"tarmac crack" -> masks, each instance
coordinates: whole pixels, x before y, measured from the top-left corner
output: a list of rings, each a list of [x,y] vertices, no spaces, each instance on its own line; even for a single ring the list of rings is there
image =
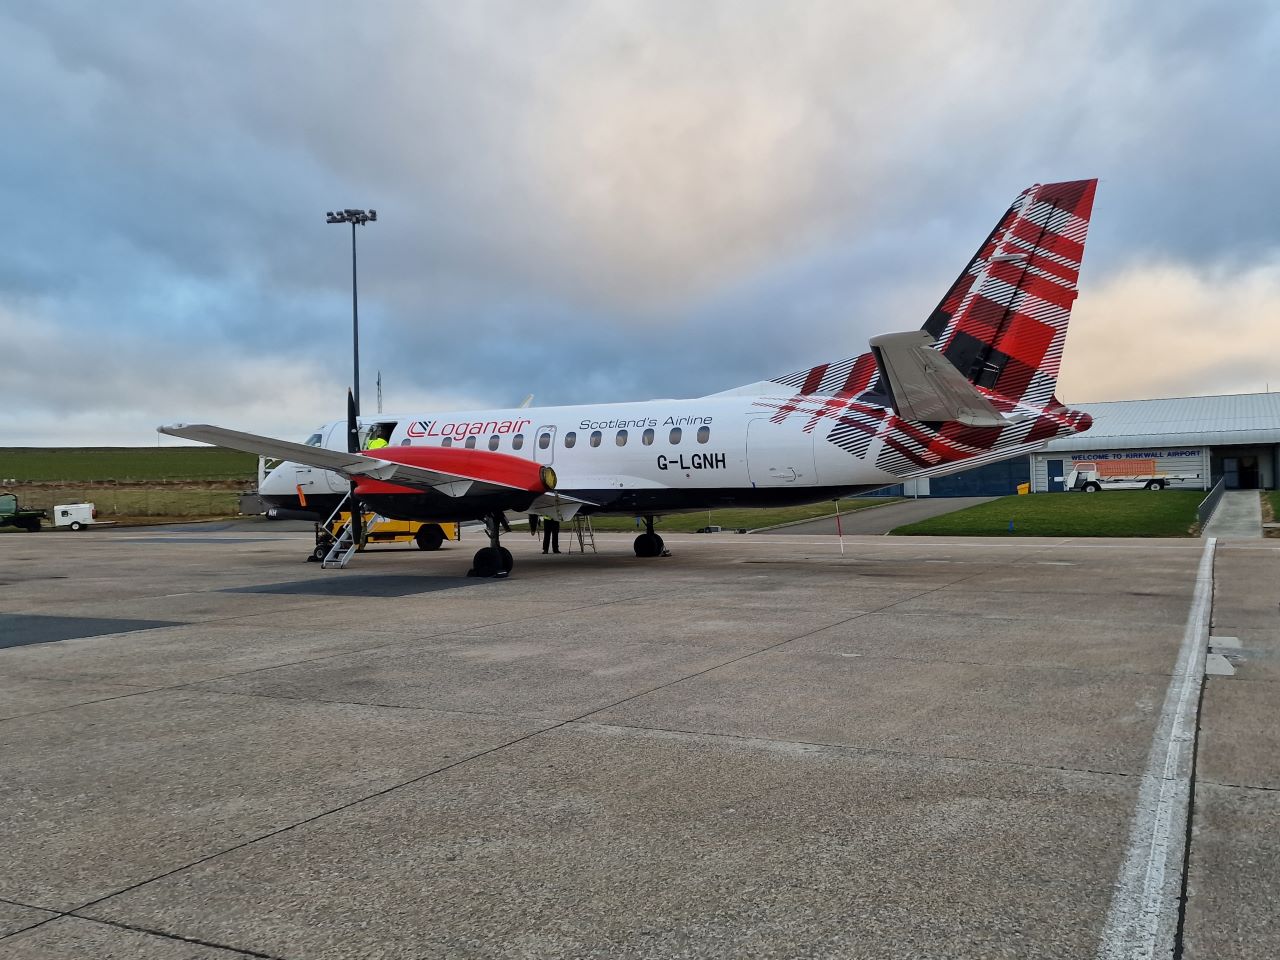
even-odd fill
[[[212,689],[193,685],[190,689],[200,692],[213,694],[308,703],[319,703],[340,706],[359,706],[386,709],[410,710],[424,713],[517,720],[551,723],[572,722],[561,717],[539,717],[520,714],[495,711],[465,710],[407,704],[382,703],[370,701],[342,700],[243,691]]]
[[[1275,787],[1260,785],[1233,783],[1213,780],[1197,780],[1197,785],[1202,784],[1206,786],[1213,786],[1234,789],[1263,792],[1280,792],[1280,787]]]
[[[1112,770],[1106,770],[1005,759],[998,759],[952,754],[930,754],[911,751],[824,741],[789,740],[748,734],[736,734],[613,722],[593,722],[569,721],[569,726],[580,725],[659,733],[689,738],[720,739],[744,742],[755,742],[785,746],[815,747],[857,754],[916,759],[937,762],[955,762],[979,764],[989,766],[1006,766],[1024,769],[1081,774],[1115,778],[1139,778],[1141,774]]]
[[[63,915],[120,929],[141,933],[166,939],[225,951],[239,955],[270,960],[286,960],[286,958],[241,947],[234,947],[212,941],[170,933],[169,932],[113,920],[94,917],[82,916],[71,910]]]
[[[52,915],[22,928],[0,935],[0,942],[68,917],[85,921],[182,942],[189,943],[265,960],[286,960],[277,956],[197,938],[188,937],[159,930],[107,919],[80,915],[74,911],[66,911],[40,907],[6,898],[0,897],[0,902]]]

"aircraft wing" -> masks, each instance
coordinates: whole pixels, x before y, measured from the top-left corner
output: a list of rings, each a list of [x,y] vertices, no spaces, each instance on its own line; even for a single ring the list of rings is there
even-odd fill
[[[978,427],[1002,426],[1009,423],[945,356],[930,346],[935,340],[928,332],[922,330],[876,336],[869,341],[880,369],[882,382],[888,388],[893,406],[899,416],[909,420],[926,422],[955,421]]]
[[[442,471],[380,458],[366,453],[349,453],[241,432],[206,424],[176,424],[157,428],[161,433],[264,456],[291,461],[335,472],[352,479],[368,478],[411,488],[433,490],[455,497],[487,490],[524,490],[520,486],[491,479]]]

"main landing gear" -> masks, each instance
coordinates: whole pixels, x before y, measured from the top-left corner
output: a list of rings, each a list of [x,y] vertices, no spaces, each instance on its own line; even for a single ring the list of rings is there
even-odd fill
[[[483,577],[507,577],[514,565],[512,554],[500,544],[501,516],[497,513],[486,518],[486,527],[490,541],[490,546],[480,549],[474,556],[472,569],[468,571],[468,576]]]
[[[634,544],[635,555],[642,558],[657,557],[663,555],[664,542],[662,538],[654,532],[654,519],[652,515],[647,515],[645,519],[646,532],[636,537]]]

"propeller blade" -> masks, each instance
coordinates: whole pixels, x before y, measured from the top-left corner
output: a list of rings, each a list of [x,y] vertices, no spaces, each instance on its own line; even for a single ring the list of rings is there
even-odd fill
[[[354,397],[352,392],[349,388],[347,402],[347,417],[348,453],[360,452],[359,440],[359,434]]]

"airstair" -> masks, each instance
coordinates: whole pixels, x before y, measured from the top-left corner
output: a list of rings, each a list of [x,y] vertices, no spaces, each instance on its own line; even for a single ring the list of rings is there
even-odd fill
[[[321,561],[321,568],[345,568],[354,554],[362,546],[355,536],[357,511],[353,509],[350,513],[350,518],[341,528]],[[328,530],[349,505],[359,508],[360,504],[353,504],[349,493],[337,506],[324,525],[324,529]],[[383,518],[377,514],[363,513],[363,534],[367,537],[368,532],[381,522]]]
[[[572,544],[575,538],[579,545],[579,553],[585,553],[588,546],[594,554],[597,551],[590,517],[579,514],[572,519],[573,526],[570,539],[567,545],[567,553],[572,553]]]

